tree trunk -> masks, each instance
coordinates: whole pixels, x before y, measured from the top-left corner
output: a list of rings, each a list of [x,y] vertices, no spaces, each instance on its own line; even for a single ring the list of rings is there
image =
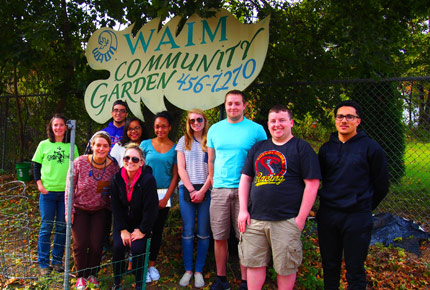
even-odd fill
[[[418,102],[418,127],[421,128],[424,122],[425,108],[425,101],[424,86],[420,83],[417,84],[418,94],[418,98],[417,96]]]
[[[430,127],[430,92],[428,92],[426,97],[422,119],[421,128],[428,130]]]
[[[18,88],[18,83],[17,68],[15,65],[14,70],[14,93],[15,97],[17,114],[18,130],[19,141],[18,154],[18,161],[21,162],[24,160],[24,133],[21,103],[21,98],[19,97]]]

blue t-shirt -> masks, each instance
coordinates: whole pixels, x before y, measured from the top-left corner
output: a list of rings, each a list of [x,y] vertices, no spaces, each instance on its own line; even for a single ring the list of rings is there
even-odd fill
[[[211,126],[207,136],[207,146],[215,150],[214,172],[213,183],[213,188],[238,188],[241,174],[241,170],[243,166],[249,149],[257,142],[268,139],[263,126],[245,118],[240,123],[230,123],[225,119]]]
[[[153,172],[152,172],[157,184],[157,188],[168,188],[170,184],[172,177],[172,168],[174,164],[178,164],[177,163],[176,155],[177,156],[175,149],[176,145],[175,143],[168,152],[164,153],[160,153],[155,150],[152,144],[152,140],[148,139],[141,142],[140,146],[145,154],[146,164],[152,168]]]

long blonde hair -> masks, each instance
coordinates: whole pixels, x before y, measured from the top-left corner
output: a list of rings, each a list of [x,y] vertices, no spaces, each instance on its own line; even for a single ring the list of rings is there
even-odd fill
[[[209,124],[208,119],[203,110],[196,108],[192,109],[187,112],[186,124],[185,141],[185,150],[191,150],[191,146],[193,138],[194,132],[190,125],[190,121],[189,116],[192,113],[198,114],[202,116],[204,120],[205,124],[203,129],[202,132],[202,137],[201,148],[203,152],[207,152],[207,133],[209,128]]]

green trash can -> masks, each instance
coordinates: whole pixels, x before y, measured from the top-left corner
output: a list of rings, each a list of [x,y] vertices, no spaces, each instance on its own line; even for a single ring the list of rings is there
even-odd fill
[[[17,179],[21,181],[31,181],[32,179],[32,169],[31,162],[23,162],[21,163],[17,163],[16,166]]]

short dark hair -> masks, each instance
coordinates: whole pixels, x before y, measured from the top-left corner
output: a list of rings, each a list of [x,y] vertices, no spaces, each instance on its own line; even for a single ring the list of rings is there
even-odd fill
[[[240,95],[242,98],[243,103],[246,103],[247,101],[245,94],[242,91],[238,90],[230,90],[230,91],[226,93],[225,97],[225,101],[224,103],[226,102],[227,96],[231,94],[234,95]]]
[[[50,119],[50,120],[49,124],[48,124],[46,129],[48,137],[48,138],[52,144],[56,142],[55,137],[55,135],[52,128],[52,124],[55,119],[62,119],[64,122],[66,126],[66,130],[65,135],[62,142],[64,143],[68,143],[67,132],[68,132],[67,127],[67,120],[65,116],[61,114],[57,113]]]
[[[275,104],[269,111],[269,115],[272,111],[273,112],[277,113],[281,111],[289,113],[288,114],[291,121],[293,118],[293,114],[291,110],[284,105],[282,104]]]
[[[334,116],[338,115],[337,114],[338,109],[345,106],[352,107],[356,110],[356,114],[361,118],[362,118],[362,112],[361,107],[357,102],[350,100],[345,100],[347,101],[343,101],[337,104],[334,110]]]
[[[155,120],[160,117],[164,118],[168,121],[169,125],[172,125],[173,121],[173,119],[169,112],[167,111],[163,111],[158,113],[157,113],[154,118],[154,122],[155,124]]]
[[[117,100],[113,103],[112,107],[112,111],[116,105],[121,105],[125,107],[127,112],[128,112],[128,108],[127,103],[121,100]]]
[[[139,125],[142,129],[141,128],[142,132],[141,141],[144,140],[146,140],[148,137],[143,121],[135,117],[127,119],[124,126],[123,135],[120,141],[120,145],[124,146],[131,142],[131,141],[127,134],[128,129],[131,123],[131,122],[136,121],[140,124]]]

